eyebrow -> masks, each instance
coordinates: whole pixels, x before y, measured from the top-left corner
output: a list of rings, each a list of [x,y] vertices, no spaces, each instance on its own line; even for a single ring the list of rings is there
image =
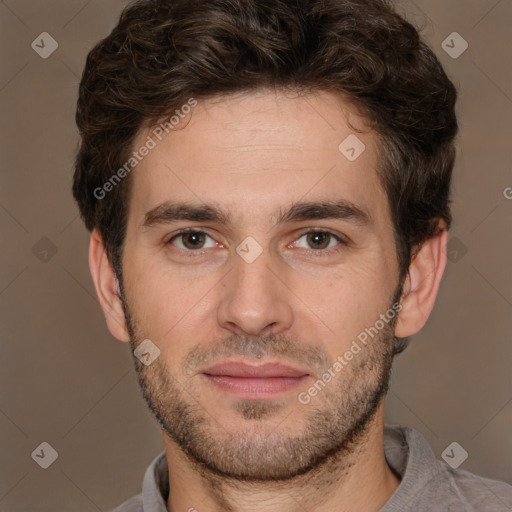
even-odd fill
[[[369,212],[344,199],[339,201],[301,202],[294,203],[285,210],[281,209],[278,215],[271,218],[274,225],[293,222],[326,219],[345,220],[361,227],[366,227],[373,223]],[[140,228],[149,228],[175,221],[185,220],[201,222],[213,222],[229,226],[231,222],[231,216],[216,205],[197,205],[186,203],[175,203],[165,202],[147,212]]]

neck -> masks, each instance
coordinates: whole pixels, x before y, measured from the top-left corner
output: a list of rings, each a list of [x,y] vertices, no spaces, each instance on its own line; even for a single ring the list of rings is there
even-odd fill
[[[285,481],[242,481],[217,474],[187,457],[171,438],[164,434],[164,444],[169,470],[170,494],[167,505],[168,512],[301,512],[305,510],[313,512],[338,512],[341,506],[345,512],[354,512],[362,510],[369,512],[378,512],[398,487],[400,481],[387,464],[383,447],[383,404],[381,403],[365,434],[349,452],[335,453],[306,473]]]

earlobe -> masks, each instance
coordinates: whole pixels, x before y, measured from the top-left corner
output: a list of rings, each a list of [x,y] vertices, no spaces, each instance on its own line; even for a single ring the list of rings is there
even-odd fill
[[[102,309],[104,313],[108,329],[112,335],[120,341],[127,342],[130,340],[120,297],[119,283],[112,267],[108,259],[105,247],[100,233],[95,228],[91,235],[89,251],[89,265],[91,274]]]
[[[424,242],[414,257],[409,267],[408,275],[404,284],[404,290],[401,302],[402,306],[395,329],[395,336],[403,338],[416,334],[425,324],[432,311],[446,265],[447,257],[446,252],[447,232],[444,228],[440,233],[429,238]]]

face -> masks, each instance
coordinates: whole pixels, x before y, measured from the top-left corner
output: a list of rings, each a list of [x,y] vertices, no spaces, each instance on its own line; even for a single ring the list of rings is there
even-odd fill
[[[141,147],[149,136],[157,142],[132,173],[132,189],[123,257],[122,298],[133,350],[148,338],[161,352],[149,366],[134,358],[143,395],[169,439],[193,460],[199,461],[217,473],[247,479],[286,479],[307,472],[330,454],[348,452],[364,434],[386,390],[392,359],[396,310],[391,307],[399,297],[398,269],[389,206],[375,170],[379,159],[376,136],[368,131],[356,135],[366,148],[355,160],[347,158],[338,147],[354,130],[347,124],[364,129],[364,120],[340,97],[325,93],[302,97],[264,91],[199,102],[187,119],[159,141],[152,129],[140,132],[134,147]]]

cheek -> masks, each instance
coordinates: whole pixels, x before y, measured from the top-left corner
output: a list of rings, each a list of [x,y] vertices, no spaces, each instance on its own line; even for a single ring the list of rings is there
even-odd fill
[[[125,265],[125,280],[126,296],[131,312],[139,327],[146,336],[161,340],[173,338],[179,333],[187,332],[191,328],[198,325],[197,317],[204,309],[203,304],[207,304],[209,295],[208,291],[212,289],[217,281],[213,275],[198,277],[197,274],[188,276],[178,269],[171,269],[157,262],[150,263],[149,258],[144,262],[135,260],[129,265]]]
[[[389,306],[388,301],[392,286],[389,276],[384,264],[376,258],[362,259],[356,265],[331,270],[328,279],[307,279],[303,277],[296,282],[297,288],[296,296],[302,298],[307,307],[302,304],[296,304],[302,313],[295,318],[302,318],[303,328],[307,329],[307,323],[317,325],[322,334],[324,344],[331,347],[330,352],[338,354],[348,347],[354,338],[366,328],[374,324],[381,313],[385,313]]]

